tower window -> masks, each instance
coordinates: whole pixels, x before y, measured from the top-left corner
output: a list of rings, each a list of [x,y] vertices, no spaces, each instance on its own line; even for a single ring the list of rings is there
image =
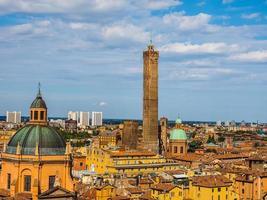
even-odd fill
[[[38,120],[38,111],[34,111],[34,120]]]
[[[31,191],[31,176],[29,175],[25,175],[24,178],[24,191]]]
[[[177,146],[175,146],[174,149],[174,153],[177,153]]]
[[[49,189],[50,189],[54,188],[55,178],[55,176],[49,176]]]
[[[183,147],[180,147],[180,153],[183,154]]]
[[[10,189],[11,185],[11,174],[9,172],[7,175],[7,189]]]
[[[40,120],[44,120],[44,111],[41,111],[40,114]]]
[[[29,112],[31,113],[31,121],[33,118],[33,111]]]

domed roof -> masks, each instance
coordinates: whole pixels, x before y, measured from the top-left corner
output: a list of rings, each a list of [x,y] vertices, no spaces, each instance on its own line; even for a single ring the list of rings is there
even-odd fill
[[[170,140],[187,140],[187,136],[184,130],[180,129],[173,129],[172,131],[171,129],[170,136]]]
[[[29,124],[18,130],[8,143],[6,152],[12,154],[16,154],[16,150],[19,142],[19,144],[21,148],[21,154],[28,155],[35,155],[36,149],[37,144],[38,146],[39,152],[37,152],[41,155],[61,155],[65,153],[66,145],[65,141],[57,131],[51,127],[47,126],[48,125]]]
[[[40,90],[39,91],[36,98],[35,98],[30,107],[31,108],[43,108],[47,109],[47,108],[46,104],[41,95]]]

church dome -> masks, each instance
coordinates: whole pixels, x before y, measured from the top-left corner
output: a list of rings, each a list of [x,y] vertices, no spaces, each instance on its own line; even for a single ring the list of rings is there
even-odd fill
[[[171,129],[170,136],[170,140],[187,140],[187,136],[184,130],[180,129],[173,129],[172,131]]]
[[[21,154],[26,155],[35,155],[37,151],[38,155],[61,155],[65,154],[66,144],[64,140],[60,134],[54,129],[53,128],[46,125],[32,124],[28,124],[22,128],[17,131],[13,137],[12,137],[7,146],[6,152],[12,154],[16,154],[17,152],[17,148],[20,148]]]

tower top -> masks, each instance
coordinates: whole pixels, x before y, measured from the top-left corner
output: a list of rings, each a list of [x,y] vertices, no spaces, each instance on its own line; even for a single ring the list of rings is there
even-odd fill
[[[154,46],[152,42],[152,40],[151,38],[147,47],[148,50],[153,50],[154,52]]]

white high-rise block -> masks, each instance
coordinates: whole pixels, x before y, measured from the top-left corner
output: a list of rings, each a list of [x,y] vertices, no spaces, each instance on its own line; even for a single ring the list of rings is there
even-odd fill
[[[92,112],[92,126],[101,126],[102,125],[103,117],[102,112]]]
[[[82,126],[89,126],[90,114],[89,112],[82,112],[81,110],[80,115],[80,120],[79,125]]]
[[[70,120],[70,119],[78,121],[78,112],[70,111],[68,113],[68,120]]]
[[[6,122],[15,123],[21,123],[21,112],[14,111],[12,112],[7,111],[6,114]]]

